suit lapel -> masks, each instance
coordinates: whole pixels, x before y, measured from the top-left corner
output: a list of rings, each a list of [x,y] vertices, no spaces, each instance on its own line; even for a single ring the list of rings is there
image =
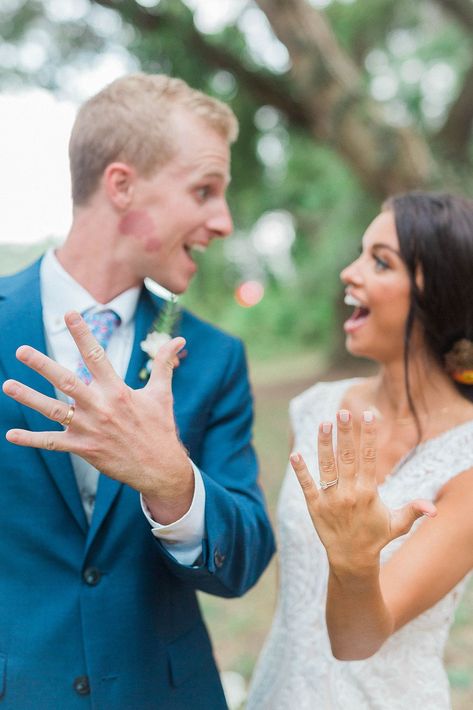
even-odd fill
[[[42,316],[39,275],[40,260],[24,271],[10,279],[5,293],[0,295],[1,302],[0,315],[0,360],[8,376],[52,398],[56,397],[54,388],[48,381],[16,359],[15,352],[20,345],[27,344],[42,352],[46,352],[46,346]],[[69,454],[38,449],[36,453],[41,457],[74,518],[83,531],[87,532],[87,522],[78,490]],[[136,390],[146,383],[138,377],[149,356],[141,350],[140,342],[144,339],[163,304],[162,300],[143,288],[136,311],[134,344],[125,380],[128,385]],[[122,484],[104,475],[100,475],[94,512],[88,533],[87,548],[91,543],[114,502]],[[62,426],[27,407],[21,407],[27,428],[36,431],[45,430],[62,431]]]
[[[144,386],[145,382],[138,377],[140,372],[149,357],[141,350],[140,342],[144,340],[162,304],[161,299],[155,297],[143,288],[138,304],[135,319],[135,329],[134,342],[125,381],[132,389],[138,389]],[[97,532],[111,508],[116,497],[122,486],[120,482],[100,474],[94,511],[87,541],[87,548],[90,546]]]
[[[8,376],[52,398],[56,398],[54,387],[41,376],[18,361],[15,356],[16,349],[21,345],[28,344],[45,354],[46,347],[42,317],[42,308],[40,295],[39,268],[39,260],[25,271],[11,278],[9,291],[3,298],[0,310],[0,331],[2,335],[0,342],[0,359]],[[58,489],[76,521],[85,533],[87,524],[75,479],[69,454],[38,449],[37,453],[43,460]],[[20,407],[26,422],[26,428],[34,431],[49,430],[62,431],[61,425],[48,419],[34,410],[27,407]]]

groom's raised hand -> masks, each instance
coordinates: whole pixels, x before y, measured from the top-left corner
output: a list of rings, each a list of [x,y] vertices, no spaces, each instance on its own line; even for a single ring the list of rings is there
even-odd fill
[[[177,520],[190,508],[194,490],[194,473],[186,452],[178,437],[173,414],[172,379],[173,369],[178,363],[177,355],[186,342],[183,338],[175,338],[161,347],[155,359],[149,381],[143,389],[134,390],[127,386],[115,372],[103,349],[96,340],[79,314],[72,311],[65,316],[66,324],[93,379],[88,386],[73,373],[42,353],[29,346],[21,346],[17,352],[17,359],[43,376],[56,388],[74,401],[73,406],[40,393],[15,380],[7,380],[3,385],[3,392],[20,403],[34,409],[55,422],[67,424],[64,431],[35,432],[19,429],[10,429],[6,435],[7,440],[18,445],[73,453],[80,456],[106,475],[129,485],[142,493],[155,519],[164,524]]]

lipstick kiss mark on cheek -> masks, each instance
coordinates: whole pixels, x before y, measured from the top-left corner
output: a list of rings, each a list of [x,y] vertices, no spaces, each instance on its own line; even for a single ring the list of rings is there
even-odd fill
[[[141,241],[146,251],[151,252],[157,251],[161,248],[162,244],[161,240],[156,236],[156,226],[149,214],[145,211],[134,210],[127,213],[121,220],[119,224],[119,232],[125,236],[129,236]]]

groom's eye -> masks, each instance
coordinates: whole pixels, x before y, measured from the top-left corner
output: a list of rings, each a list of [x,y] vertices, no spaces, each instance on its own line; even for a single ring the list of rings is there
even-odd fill
[[[206,186],[202,186],[198,188],[197,187],[196,193],[199,199],[199,200],[204,201],[210,196],[211,192],[211,187],[207,185]]]

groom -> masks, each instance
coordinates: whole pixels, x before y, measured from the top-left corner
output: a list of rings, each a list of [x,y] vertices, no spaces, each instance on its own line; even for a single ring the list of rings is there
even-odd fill
[[[252,404],[242,343],[183,310],[172,334],[180,336],[161,347],[148,380],[148,356],[140,346],[166,306],[142,285],[147,276],[176,294],[184,292],[196,270],[194,251],[204,251],[214,238],[227,236],[233,228],[225,196],[229,178],[229,146],[237,134],[236,119],[227,106],[166,76],[137,74],[118,79],[83,105],[74,124],[70,144],[73,208],[73,223],[65,244],[22,272],[0,280],[0,370],[4,384],[0,404],[1,440],[0,512],[3,532],[0,538],[0,703],[5,710],[199,710],[227,707],[194,591],[199,590],[226,597],[241,595],[255,583],[273,553],[273,539],[257,477],[257,465],[251,442]],[[176,354],[185,342],[185,356]]]

